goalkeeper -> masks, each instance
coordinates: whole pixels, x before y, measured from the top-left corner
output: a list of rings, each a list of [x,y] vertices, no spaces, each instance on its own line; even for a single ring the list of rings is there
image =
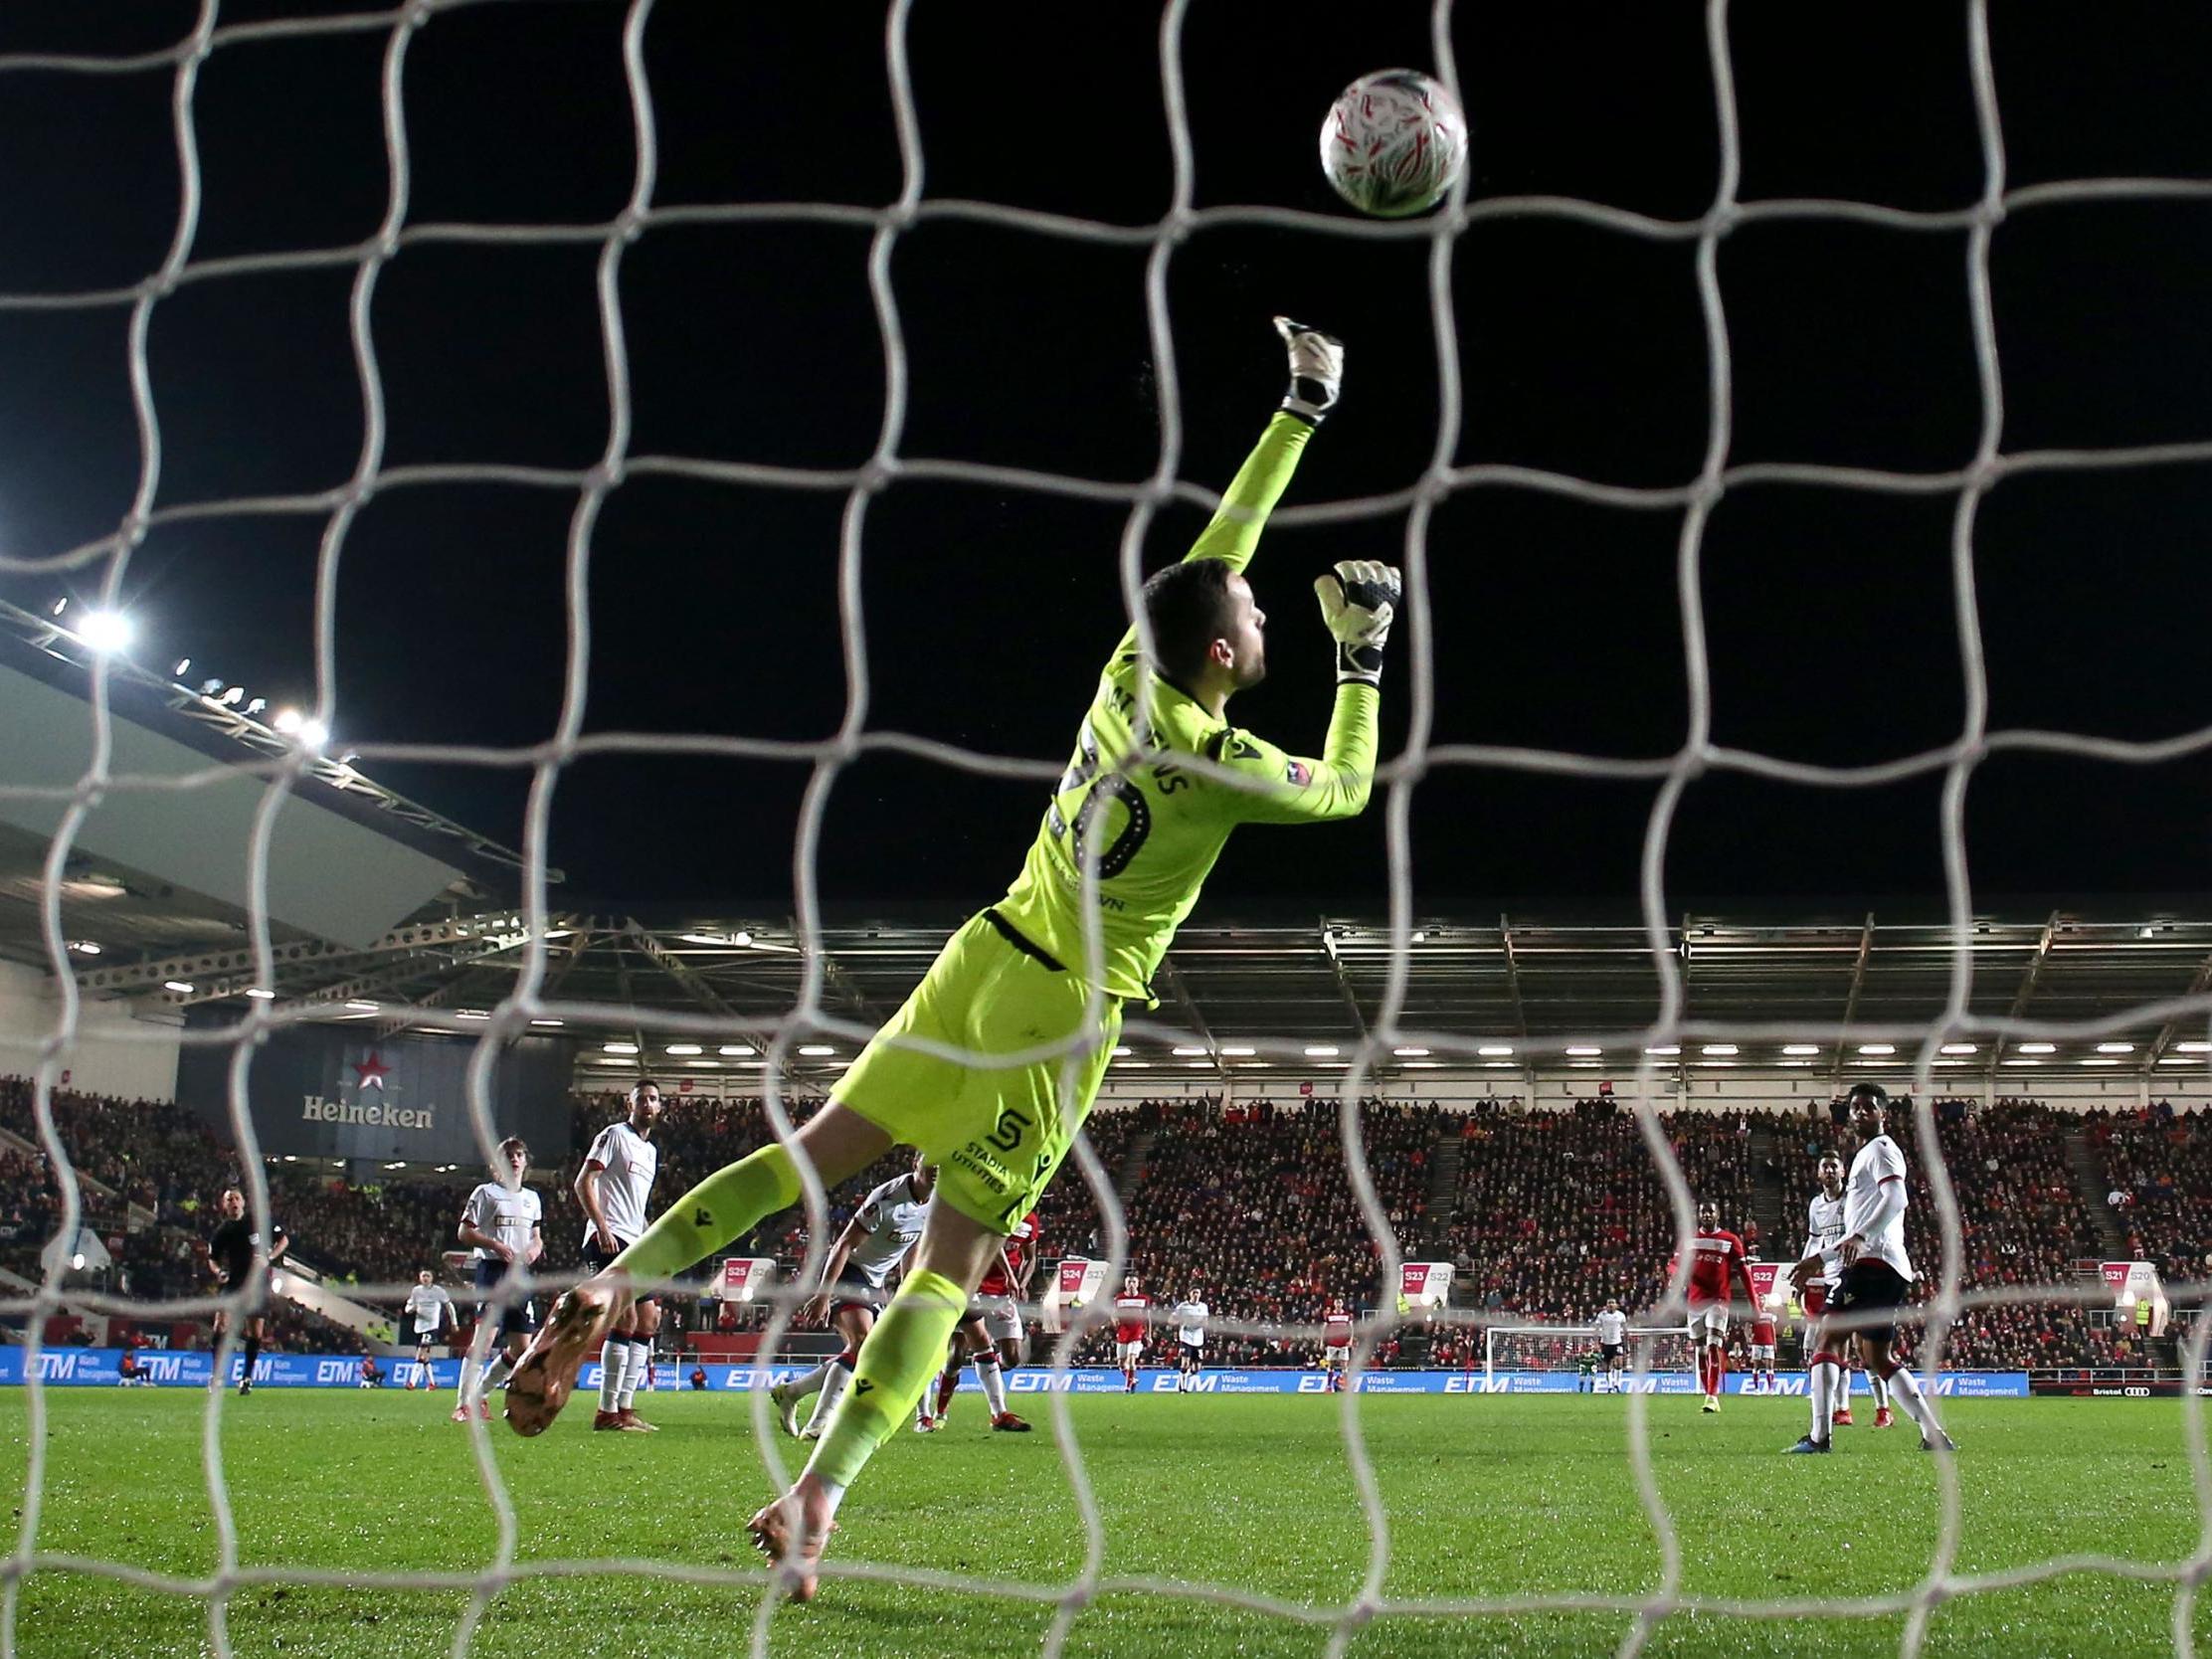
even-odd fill
[[[790,1494],[756,1514],[749,1528],[796,1598],[813,1596],[822,1547],[846,1490],[935,1377],[975,1287],[1011,1229],[1035,1206],[1089,1111],[1130,1002],[1157,1005],[1148,984],[1232,830],[1241,824],[1324,822],[1358,815],[1369,801],[1375,762],[1382,652],[1400,591],[1398,572],[1376,562],[1347,561],[1315,583],[1338,655],[1334,710],[1322,758],[1296,758],[1224,721],[1229,696],[1264,677],[1264,617],[1242,573],[1308,440],[1339,397],[1343,350],[1334,338],[1278,317],[1289,355],[1290,391],[1185,562],[1155,574],[1142,591],[1156,661],[1147,687],[1134,629],[1116,646],[1021,873],[1006,897],[958,930],[907,1002],[850,1068],[831,1101],[796,1133],[796,1147],[770,1144],[703,1181],[601,1272],[561,1298],[509,1380],[505,1417],[519,1433],[541,1433],[566,1401],[580,1367],[641,1282],[664,1281],[802,1196],[796,1158],[811,1158],[826,1186],[840,1184],[897,1145],[913,1146],[939,1168],[939,1196],[908,1275],[858,1352],[851,1389]],[[987,1070],[906,1045],[909,1038],[993,1056],[1062,1045],[1068,1050],[1027,1064]],[[1091,979],[1083,899],[1085,862],[1096,859],[1100,979]]]

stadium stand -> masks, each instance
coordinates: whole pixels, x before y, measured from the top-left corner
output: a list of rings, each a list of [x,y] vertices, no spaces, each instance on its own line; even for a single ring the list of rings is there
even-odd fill
[[[1372,1298],[1378,1252],[1362,1220],[1341,1150],[1339,1113],[1333,1101],[1290,1111],[1266,1101],[1234,1106],[1203,1098],[1144,1101],[1135,1111],[1096,1114],[1091,1125],[1108,1170],[1119,1173],[1130,1232],[1130,1265],[1163,1311],[1187,1294],[1198,1294],[1217,1318],[1290,1325],[1318,1325],[1330,1295],[1356,1303]],[[1433,1106],[1403,1106],[1369,1098],[1358,1105],[1377,1193],[1403,1249],[1423,1222],[1441,1112]],[[1103,1253],[1095,1213],[1080,1183],[1061,1183],[1045,1231],[1063,1247]],[[1295,1363],[1312,1358],[1318,1345],[1247,1337],[1215,1340],[1209,1354],[1217,1364],[1244,1365]],[[1092,1332],[1077,1356],[1087,1362],[1103,1357],[1111,1345],[1109,1330]],[[1120,1169],[1141,1149],[1141,1171]]]
[[[1544,1112],[1504,1098],[1462,1113],[1368,1098],[1358,1108],[1378,1194],[1405,1256],[1448,1254],[1458,1265],[1458,1301],[1503,1319],[1585,1323],[1609,1295],[1634,1308],[1660,1295],[1674,1240],[1672,1211],[1634,1117],[1608,1097]],[[1203,1296],[1219,1319],[1290,1325],[1317,1323],[1331,1295],[1373,1303],[1376,1260],[1342,1157],[1335,1103],[1233,1102],[1198,1095],[1099,1111],[1089,1133],[1130,1216],[1132,1266],[1163,1309],[1188,1292]],[[2062,1113],[2030,1100],[1937,1102],[1938,1125],[1965,1220],[1967,1285],[2079,1282],[2102,1248],[2067,1143],[2082,1132],[2128,1245],[2172,1279],[2194,1274],[2212,1238],[2212,1120],[2168,1111]],[[86,1221],[110,1249],[112,1283],[140,1296],[181,1296],[202,1290],[208,1202],[238,1176],[231,1149],[175,1105],[61,1092],[54,1099],[56,1127],[86,1177]],[[361,1182],[273,1163],[271,1199],[299,1259],[336,1284],[404,1282],[454,1249],[453,1225],[473,1175]],[[1661,1124],[1699,1199],[1711,1198],[1760,1256],[1793,1257],[1818,1152],[1840,1140],[1822,1100],[1796,1109],[1663,1114]],[[1965,1316],[1948,1341],[1954,1364],[2049,1369],[2171,1365],[2171,1355],[2097,1309],[2030,1305]],[[28,1079],[0,1078],[0,1264],[34,1278],[59,1207],[35,1135]],[[758,1098],[675,1097],[659,1131],[662,1200],[767,1138],[766,1113]],[[620,1093],[573,1096],[569,1146],[535,1149],[546,1211],[546,1272],[576,1271],[582,1223],[569,1188],[591,1136],[626,1110]],[[1069,1170],[1043,1205],[1044,1259],[1105,1253],[1089,1188]],[[1481,1365],[1480,1334],[1411,1327],[1379,1350],[1379,1364]],[[766,1221],[726,1253],[769,1255],[788,1278],[805,1257],[804,1211],[796,1208]],[[358,1335],[286,1302],[274,1310],[281,1348],[320,1353],[358,1346]],[[1250,1337],[1215,1341],[1210,1357],[1226,1365],[1309,1363],[1312,1344]],[[830,1193],[830,1227],[840,1228],[867,1190],[906,1167],[895,1155]],[[1926,1166],[1904,1113],[1893,1126],[1912,1166],[1918,1213],[1934,1215]],[[1758,1245],[1760,1195],[1779,1204],[1780,1236]],[[1523,1346],[1537,1363],[1571,1363],[1572,1343]],[[1105,1357],[1111,1334],[1097,1330],[1078,1352],[1085,1363]],[[1924,1220],[1914,1242],[1933,1271],[1937,1243]],[[758,1307],[733,1311],[742,1325],[760,1323]]]
[[[2100,1159],[2106,1188],[2104,1199],[2135,1257],[2154,1261],[2163,1277],[2184,1281],[2206,1276],[2207,1251],[2212,1251],[2212,1115],[2177,1114],[2162,1100],[2142,1110],[2118,1115],[2101,1110],[2089,1113],[2082,1124],[2089,1143]]]
[[[1964,1250],[1963,1283],[1967,1288],[2038,1283],[2075,1284],[2099,1252],[2098,1238],[2067,1159],[2065,1133],[2073,1119],[2033,1100],[2006,1098],[1984,1109],[1978,1102],[1954,1099],[1935,1102],[1938,1131],[1961,1212]],[[2031,1304],[1967,1311],[1945,1340],[1949,1364],[1999,1368],[2146,1366],[2159,1362],[2114,1328],[2110,1312],[2060,1304],[2040,1308]],[[1794,1126],[1804,1155],[1784,1160],[1784,1216],[1802,1232],[1802,1217],[1815,1185],[1814,1166],[1820,1150],[1838,1149],[1849,1164],[1848,1138],[1827,1122],[1827,1102],[1816,1100]],[[1927,1161],[1916,1146],[1912,1115],[1895,1111],[1889,1124],[1911,1171],[1913,1205],[1923,1217],[1936,1213]],[[1939,1243],[1931,1224],[1910,1240],[1924,1276],[1937,1271]],[[1924,1301],[1933,1281],[1925,1276],[1917,1287]]]
[[[1475,1300],[1491,1311],[1585,1323],[1610,1296],[1640,1307],[1662,1294],[1676,1238],[1673,1214],[1655,1166],[1633,1116],[1610,1100],[1584,1100],[1568,1112],[1529,1112],[1508,1101],[1465,1118],[1456,1225],[1450,1237],[1456,1260]],[[1697,1199],[1718,1203],[1724,1225],[1744,1234],[1756,1253],[1756,1227],[1751,1225],[1752,1122],[1774,1114],[1686,1112],[1662,1115],[1662,1123]]]

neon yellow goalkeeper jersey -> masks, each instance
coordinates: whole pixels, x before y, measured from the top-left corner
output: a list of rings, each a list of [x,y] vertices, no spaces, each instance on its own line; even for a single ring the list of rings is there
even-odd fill
[[[1087,972],[1081,874],[1085,843],[1096,847],[1104,988],[1110,995],[1155,1002],[1149,983],[1233,829],[1240,824],[1321,822],[1355,816],[1369,801],[1377,746],[1380,693],[1365,682],[1340,684],[1322,758],[1296,757],[1214,716],[1189,694],[1153,676],[1153,754],[1140,765],[1121,766],[1139,747],[1135,739],[1141,655],[1132,632],[1111,658],[1021,873],[998,908],[1004,918],[1074,973]],[[1188,557],[1220,557],[1240,571],[1249,562],[1265,517],[1289,477],[1311,429],[1291,415],[1277,415],[1226,494],[1220,511]],[[1182,763],[1183,756],[1201,756],[1252,783],[1250,790],[1204,775]]]

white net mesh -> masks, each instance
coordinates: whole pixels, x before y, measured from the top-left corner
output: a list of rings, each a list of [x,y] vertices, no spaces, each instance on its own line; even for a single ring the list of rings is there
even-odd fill
[[[971,774],[1048,781],[1060,763],[1001,758],[876,723],[860,594],[869,507],[911,479],[957,480],[1121,505],[1123,598],[1135,597],[1146,528],[1169,502],[1212,499],[1180,478],[1185,437],[1168,287],[1177,248],[1198,228],[1242,224],[1378,242],[1425,242],[1440,404],[1428,465],[1407,489],[1285,509],[1285,525],[1403,515],[1412,715],[1401,747],[1383,769],[1393,951],[1385,993],[1342,1095],[1357,1101],[1369,1066],[1400,1040],[1468,1058],[1471,1038],[1402,1028],[1413,905],[1409,817],[1415,787],[1438,768],[1482,768],[1657,783],[1640,868],[1640,901],[1662,1005],[1649,1026],[1591,1038],[1641,1046],[1740,1037],[1842,1038],[1840,1026],[1725,1027],[1688,1021],[1661,872],[1678,804],[1699,776],[1730,772],[1843,792],[1932,774],[1942,779],[1941,839],[1953,948],[1945,1012],[1930,1024],[1876,1033],[1915,1043],[1916,1145],[1936,1149],[1932,1067],[1944,1040],[2028,1034],[2020,1021],[1971,1013],[1973,908],[1963,825],[1967,781],[1992,754],[2042,753],[2144,766],[2212,749],[2212,730],[2141,743],[2039,730],[1992,730],[1973,564],[1976,513],[1995,482],[2029,473],[2212,461],[2212,442],[2009,454],[1989,271],[1990,239],[2006,217],[2061,202],[2212,198],[2212,182],[2108,176],[2009,189],[1985,3],[1962,8],[1984,173],[1976,201],[1935,212],[1835,199],[1740,201],[1741,154],[1726,4],[1705,7],[1721,166],[1708,210],[1679,222],[1564,197],[1454,198],[1430,220],[1384,225],[1262,207],[1197,208],[1179,0],[1161,13],[1158,59],[1175,184],[1157,221],[1131,227],[925,194],[925,140],[905,52],[910,5],[890,5],[883,46],[904,185],[881,209],[809,202],[669,208],[655,205],[655,108],[643,49],[651,0],[628,5],[621,55],[636,142],[628,204],[606,224],[506,225],[415,222],[403,94],[411,44],[446,4],[224,27],[208,0],[189,34],[170,48],[131,58],[27,53],[0,57],[0,84],[24,76],[169,76],[180,188],[168,252],[139,281],[113,290],[0,294],[0,312],[126,311],[128,390],[139,433],[138,481],[110,534],[59,553],[0,557],[9,573],[97,569],[111,598],[149,530],[185,520],[291,514],[319,527],[314,714],[335,721],[338,575],[357,513],[372,495],[437,484],[498,483],[570,497],[567,647],[559,721],[532,745],[362,744],[360,760],[523,769],[531,778],[523,835],[527,956],[512,993],[480,1026],[431,1007],[420,1020],[480,1035],[469,1103],[487,1158],[494,1144],[487,1080],[498,1045],[539,1015],[596,1012],[547,999],[546,876],[551,792],[566,767],[594,754],[812,762],[795,856],[801,930],[819,946],[822,905],[814,871],[832,783],[860,757],[891,751]],[[1967,713],[1955,739],[1920,755],[1859,767],[1818,766],[1716,745],[1700,563],[1710,517],[1732,487],[1777,481],[1954,500],[1950,569]],[[650,473],[830,494],[844,502],[836,581],[847,700],[840,729],[822,742],[583,731],[593,657],[585,591],[601,507],[624,481]],[[1672,757],[1650,761],[1436,741],[1427,532],[1440,504],[1474,489],[1528,490],[1680,517],[1677,581],[1690,720]],[[1506,218],[1568,221],[1623,237],[1693,245],[1711,398],[1704,459],[1694,477],[1666,487],[1629,488],[1520,465],[1455,465],[1465,408],[1451,278],[1458,240],[1473,224]],[[1152,474],[1138,484],[902,455],[909,350],[890,255],[903,234],[929,220],[957,220],[1147,254],[1143,291],[1157,375],[1161,441]],[[1965,466],[1927,473],[1788,463],[1733,464],[1731,335],[1717,252],[1738,227],[1774,220],[1843,221],[1903,235],[1965,232],[1965,283],[1981,412],[1978,444]],[[672,224],[766,225],[796,221],[866,230],[866,275],[886,364],[882,421],[872,455],[856,468],[814,469],[636,453],[621,278],[629,250]],[[1663,1566],[1648,1593],[1535,1593],[1412,1602],[1383,1597],[1392,1532],[1355,1391],[1341,1398],[1343,1442],[1365,1514],[1370,1548],[1359,1591],[1341,1604],[1293,1603],[1203,1581],[1106,1576],[1106,1532],[1064,1394],[1052,1420],[1085,1535],[1081,1570],[1059,1583],[833,1560],[829,1571],[1055,1604],[1047,1653],[1102,1591],[1128,1590],[1236,1605],[1327,1631],[1332,1654],[1382,1615],[1492,1617],[1574,1609],[1632,1615],[1620,1651],[1635,1653],[1678,1613],[1750,1618],[1906,1615],[1902,1651],[1915,1654],[1946,1599],[2087,1570],[2174,1584],[2173,1646],[2192,1654],[2195,1590],[2212,1567],[2212,1472],[2195,1403],[2181,1417],[2203,1524],[2197,1549],[2174,1564],[2076,1556],[1982,1573],[1956,1571],[1963,1515],[1957,1469],[1939,1458],[1941,1519],[1925,1573],[1910,1589],[1874,1597],[1734,1601],[1686,1594],[1679,1533],[1654,1473],[1645,1399],[1627,1405],[1633,1470]],[[385,463],[388,422],[370,299],[399,251],[441,243],[597,248],[597,313],[608,394],[603,451],[588,467]],[[159,505],[163,429],[146,352],[155,312],[180,289],[260,273],[351,271],[348,326],[364,421],[358,464],[337,489]],[[250,42],[323,34],[383,37],[381,107],[389,193],[382,224],[365,244],[207,260],[194,257],[202,202],[194,92],[209,58]],[[44,1317],[65,1305],[58,1277],[6,1311],[30,1317],[29,1471],[15,1548],[1,1565],[0,1655],[19,1652],[15,1614],[27,1574],[58,1567],[205,1600],[213,1651],[229,1654],[229,1602],[247,1588],[277,1583],[469,1592],[452,1648],[466,1654],[492,1596],[524,1577],[668,1572],[693,1582],[760,1585],[758,1570],[619,1560],[517,1560],[517,1515],[490,1434],[474,1430],[476,1464],[496,1518],[497,1552],[481,1571],[414,1573],[242,1565],[225,1474],[224,1393],[208,1397],[203,1458],[220,1547],[212,1573],[186,1577],[39,1550],[49,1420],[35,1357]],[[47,852],[42,920],[63,1014],[38,1067],[36,1117],[72,1231],[84,1198],[50,1104],[83,1014],[62,923],[61,882],[74,840],[94,804],[122,792],[196,788],[233,768],[167,779],[113,769],[105,666],[92,671],[95,748]],[[1940,1157],[1928,1158],[1941,1242],[1939,1292],[1926,1309],[1925,1367],[1939,1367],[1945,1332],[1964,1310],[2006,1301],[2091,1301],[2098,1289],[1963,1287],[1960,1210]],[[296,1014],[263,1002],[233,1030],[187,1032],[186,1041],[229,1044],[233,1130],[258,1220],[271,1210],[245,1085],[254,1038]],[[276,815],[309,761],[303,753],[260,765],[270,783],[252,834],[252,941],[260,979],[272,978],[266,863]],[[810,947],[801,997],[772,1026],[775,1061],[810,1033],[868,1036],[826,1002],[821,951]],[[1388,1288],[1396,1286],[1399,1247],[1369,1169],[1357,1111],[1345,1109],[1342,1150]],[[1693,1229],[1691,1195],[1659,1120],[1649,1059],[1631,1098],[1684,1239]],[[2071,1023],[2037,1020],[2033,1034],[2097,1037],[2147,1018],[2203,1018],[2209,999],[2198,996]],[[1099,1207],[1116,1264],[1128,1243],[1109,1174],[1085,1144],[1074,1159]],[[1435,73],[1457,91],[1449,4],[1432,15]],[[720,1035],[728,1023],[704,1014],[651,1015],[646,1029]],[[758,1400],[754,1425],[773,1476],[788,1475]],[[807,1202],[819,1253],[825,1195],[809,1173]],[[770,1067],[768,1112],[779,1135],[792,1129]],[[1387,1313],[1362,1328],[1362,1358],[1395,1325]],[[765,1653],[775,1602],[763,1597],[751,1645]],[[1681,1317],[1680,1288],[1638,1323]],[[2190,1376],[2203,1372],[2203,1323],[2186,1347]],[[129,1302],[72,1296],[70,1304],[129,1311]]]

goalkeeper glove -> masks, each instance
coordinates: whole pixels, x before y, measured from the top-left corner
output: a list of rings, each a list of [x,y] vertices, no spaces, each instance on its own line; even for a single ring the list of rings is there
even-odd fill
[[[1344,348],[1338,339],[1281,315],[1272,319],[1288,348],[1290,386],[1281,408],[1317,427],[1339,400],[1343,370]]]
[[[1400,571],[1376,561],[1350,560],[1338,563],[1333,573],[1316,578],[1315,587],[1325,621],[1338,646],[1338,683],[1353,681],[1379,686],[1382,662],[1382,653],[1401,594]]]

